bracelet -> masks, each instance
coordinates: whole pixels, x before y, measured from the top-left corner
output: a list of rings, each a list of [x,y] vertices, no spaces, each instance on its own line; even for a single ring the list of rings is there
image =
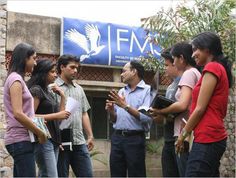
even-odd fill
[[[89,136],[88,139],[94,139],[94,137],[93,136]]]
[[[181,134],[184,139],[188,137],[189,135],[190,137],[191,132],[188,132],[183,128],[181,132]]]

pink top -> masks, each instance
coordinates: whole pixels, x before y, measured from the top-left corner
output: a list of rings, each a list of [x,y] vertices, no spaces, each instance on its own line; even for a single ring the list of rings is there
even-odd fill
[[[34,116],[34,109],[33,98],[26,85],[25,82],[19,74],[15,72],[12,72],[7,78],[4,85],[4,102],[6,118],[7,127],[5,135],[5,145],[13,144],[14,143],[24,141],[30,141],[29,132],[28,134],[28,129],[24,127],[21,123],[16,120],[13,114],[13,111],[11,103],[10,92],[10,88],[15,81],[19,81],[22,85],[22,89],[23,93],[22,97],[23,103],[23,111],[29,118],[33,118]]]
[[[187,70],[183,73],[183,74],[178,85],[178,89],[175,95],[177,101],[179,101],[181,94],[181,88],[182,86],[186,86],[192,89],[192,91],[194,87],[200,78],[201,77],[201,73],[195,68],[191,68]],[[183,122],[182,119],[183,118],[187,121],[189,116],[189,112],[191,104],[191,100],[189,103],[189,109],[186,110],[188,111],[181,113],[176,119],[175,117],[174,128],[174,136],[179,136],[181,131],[181,126]]]

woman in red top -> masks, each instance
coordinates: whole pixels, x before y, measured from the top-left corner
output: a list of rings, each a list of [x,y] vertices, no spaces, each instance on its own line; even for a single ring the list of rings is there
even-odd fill
[[[202,74],[202,76],[196,85],[192,93],[192,97],[191,114],[176,143],[176,151],[180,153],[183,149],[183,140],[190,135],[191,131],[194,130],[194,142],[188,159],[185,177],[219,177],[219,172],[220,160],[226,148],[227,133],[224,127],[224,117],[226,116],[229,91],[232,83],[231,65],[227,58],[223,55],[221,42],[219,37],[215,33],[209,32],[204,32],[197,35],[192,41],[193,55],[197,64],[204,67]]]

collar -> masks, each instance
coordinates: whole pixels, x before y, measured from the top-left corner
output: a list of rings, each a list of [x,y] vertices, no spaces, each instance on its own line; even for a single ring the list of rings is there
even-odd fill
[[[177,81],[181,79],[181,76],[176,76],[178,77],[174,78],[174,81]]]
[[[137,84],[136,88],[145,88],[145,84],[146,85],[144,81],[142,80]],[[125,90],[126,89],[130,88],[128,84],[125,86]]]
[[[58,86],[67,85],[67,86],[69,85],[65,83],[63,79],[60,78],[62,77],[58,77],[57,82]],[[75,87],[76,87],[76,82],[74,81],[73,80],[71,85]]]

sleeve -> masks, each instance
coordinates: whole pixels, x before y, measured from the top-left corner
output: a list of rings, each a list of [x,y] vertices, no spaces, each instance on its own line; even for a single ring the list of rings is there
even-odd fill
[[[214,74],[219,80],[222,72],[221,71],[221,67],[218,65],[222,65],[220,64],[215,62],[211,62],[209,63],[204,67],[203,71],[203,75],[207,72],[209,72],[213,74]]]
[[[83,89],[81,87],[82,101],[82,111],[83,113],[86,112],[91,108],[88,101]]]
[[[22,78],[19,74],[15,75],[11,74],[9,77],[8,82],[8,87],[10,88],[14,82],[19,81],[21,84],[23,88],[25,82],[24,82]]]
[[[149,130],[151,125],[152,121],[151,117],[148,116],[140,112],[139,111],[140,115],[140,120],[142,124],[145,128],[145,130]],[[152,99],[151,95],[151,91],[150,86],[147,90],[147,92],[145,94],[142,106],[145,106],[150,107],[150,104]]]
[[[199,79],[199,78],[195,72],[197,72],[193,70],[195,69],[192,69],[185,71],[182,76],[178,85],[179,87],[186,86],[191,87],[189,88],[193,89]]]
[[[36,85],[34,86],[33,86],[29,89],[33,97],[36,97],[40,99],[41,100],[44,96],[43,97],[43,92],[40,86]]]

